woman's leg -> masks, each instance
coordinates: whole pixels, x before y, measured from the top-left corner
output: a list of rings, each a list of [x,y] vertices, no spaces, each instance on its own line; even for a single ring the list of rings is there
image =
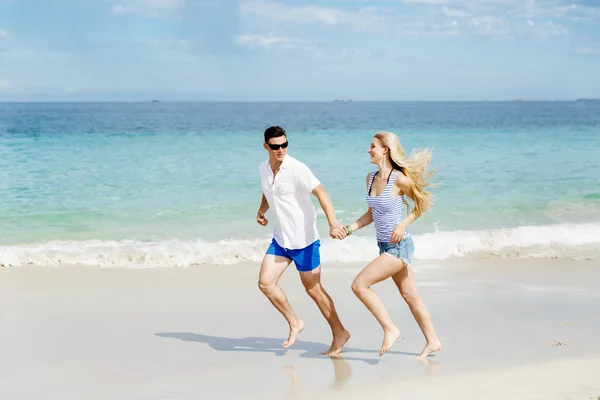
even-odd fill
[[[375,259],[364,268],[356,277],[352,285],[352,290],[375,317],[382,327],[384,331],[384,337],[380,352],[380,356],[390,349],[400,336],[401,332],[393,323],[383,303],[371,287],[371,286],[388,278],[396,274],[405,267],[405,262],[390,255],[384,253]]]
[[[415,283],[413,271],[408,267],[403,269],[394,275],[392,277],[402,296],[408,305],[411,312],[425,337],[426,341],[425,347],[419,356],[413,358],[417,359],[424,359],[430,354],[441,349],[441,344],[437,335],[429,312],[425,304],[419,295]]]

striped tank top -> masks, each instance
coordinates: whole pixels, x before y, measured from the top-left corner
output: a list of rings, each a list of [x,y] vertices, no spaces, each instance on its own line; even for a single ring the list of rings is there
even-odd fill
[[[402,219],[402,212],[403,208],[404,194],[396,198],[392,197],[392,188],[394,184],[396,176],[401,172],[395,170],[388,179],[387,185],[384,190],[379,196],[371,197],[371,187],[375,176],[378,172],[372,172],[369,181],[366,198],[367,205],[372,209],[372,214],[376,231],[376,237],[379,242],[389,242],[391,234],[397,225]],[[404,237],[408,237],[408,231],[405,231]]]

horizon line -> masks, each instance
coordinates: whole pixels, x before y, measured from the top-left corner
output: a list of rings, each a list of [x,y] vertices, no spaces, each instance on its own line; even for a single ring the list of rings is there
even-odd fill
[[[140,103],[144,104],[148,103],[152,104],[171,103],[434,103],[448,103],[452,102],[456,103],[477,102],[512,102],[516,103],[523,102],[579,102],[583,101],[596,102],[600,102],[600,98],[576,98],[572,99],[502,99],[490,100],[486,99],[452,100],[365,100],[343,99],[319,100],[221,100],[161,100],[157,99],[141,100],[105,100],[101,99],[95,100],[63,100],[59,99],[37,100],[18,100],[0,99],[0,104],[19,103]]]

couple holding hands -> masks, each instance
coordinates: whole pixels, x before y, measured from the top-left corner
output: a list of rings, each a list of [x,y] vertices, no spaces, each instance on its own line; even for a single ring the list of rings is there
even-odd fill
[[[418,294],[411,267],[414,244],[407,227],[432,206],[432,196],[426,189],[433,171],[427,171],[432,152],[427,149],[413,153],[407,158],[397,136],[388,132],[379,132],[374,135],[368,151],[370,162],[378,166],[378,170],[368,174],[365,181],[367,210],[360,218],[346,226],[338,222],[330,197],[321,184],[306,165],[287,154],[288,142],[285,130],[278,126],[272,126],[264,131],[264,146],[270,158],[259,165],[263,194],[256,221],[265,227],[268,223],[265,213],[270,209],[274,220],[273,237],[261,264],[258,287],[287,321],[290,329],[289,338],[282,344],[285,349],[294,344],[299,333],[306,327],[294,312],[278,282],[279,278],[293,260],[307,293],[315,302],[331,327],[333,339],[330,349],[322,353],[331,356],[338,356],[351,336],[340,321],[332,300],[321,284],[320,242],[316,224],[316,211],[309,195],[315,195],[329,222],[331,238],[341,239],[374,222],[379,256],[372,261],[357,275],[352,284],[353,292],[374,316],[383,328],[384,336],[379,355],[386,353],[400,337],[402,333],[394,324],[384,305],[371,286],[391,277],[398,288],[425,337],[427,343],[417,359],[423,359],[442,348],[427,308]],[[403,217],[403,205],[407,196],[415,203],[411,212]]]

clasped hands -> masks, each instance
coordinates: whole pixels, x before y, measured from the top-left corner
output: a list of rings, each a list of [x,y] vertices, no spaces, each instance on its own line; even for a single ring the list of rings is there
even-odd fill
[[[343,240],[349,235],[348,231],[348,227],[337,221],[330,225],[330,230],[329,234],[331,238],[336,239]],[[402,241],[406,227],[403,223],[399,223],[395,228],[390,237],[390,243],[398,243]]]
[[[342,240],[345,239],[348,235],[348,230],[346,226],[341,223],[337,221],[330,225],[330,230],[329,234],[331,238],[336,239]]]

